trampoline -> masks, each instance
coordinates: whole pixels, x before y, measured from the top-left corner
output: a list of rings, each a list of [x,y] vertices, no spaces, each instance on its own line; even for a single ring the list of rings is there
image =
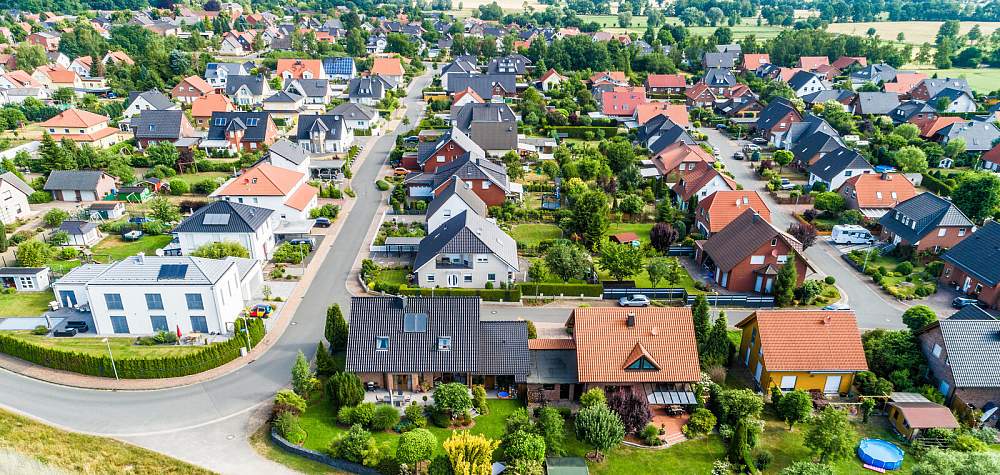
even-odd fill
[[[889,470],[895,470],[900,468],[904,457],[904,453],[899,447],[892,443],[881,439],[863,439],[860,443],[857,449],[857,454],[864,464],[875,468]]]

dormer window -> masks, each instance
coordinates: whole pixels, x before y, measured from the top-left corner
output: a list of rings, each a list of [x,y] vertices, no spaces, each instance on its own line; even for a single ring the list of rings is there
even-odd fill
[[[437,347],[438,351],[451,351],[452,347],[452,341],[450,336],[440,336],[437,340]]]
[[[773,238],[771,241],[771,246],[773,247],[777,246],[778,239],[777,238]]]
[[[376,351],[388,351],[389,347],[389,337],[385,336],[377,336],[376,339]]]
[[[645,357],[641,357],[626,367],[626,369],[633,370],[654,370],[659,369]]]

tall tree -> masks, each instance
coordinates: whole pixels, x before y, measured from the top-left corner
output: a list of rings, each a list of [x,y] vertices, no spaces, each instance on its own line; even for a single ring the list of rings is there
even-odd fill
[[[925,305],[917,305],[907,309],[902,316],[903,323],[909,328],[911,332],[915,333],[930,324],[938,320],[937,316],[931,308]]]
[[[711,326],[710,319],[710,309],[707,299],[703,293],[696,296],[692,307],[692,311],[695,334],[699,348],[703,347],[708,340]]]
[[[608,242],[601,245],[599,260],[601,267],[605,270],[614,278],[619,281],[637,274],[641,271],[643,260],[643,251],[639,248],[635,247],[630,244],[621,244]]]
[[[831,406],[827,406],[814,419],[805,436],[804,445],[812,450],[819,458],[820,463],[826,463],[845,458],[851,455],[856,442],[856,434],[847,417],[846,413]]]
[[[179,207],[171,202],[169,199],[163,196],[159,196],[149,201],[149,216],[164,223],[167,223],[179,221],[181,216]]]
[[[794,255],[789,255],[787,262],[780,269],[775,279],[774,289],[775,304],[780,307],[788,306],[792,304],[794,299],[794,291],[797,284],[798,278]]]
[[[780,416],[788,425],[789,431],[793,430],[794,424],[806,421],[812,413],[813,406],[811,396],[807,392],[800,390],[795,390],[781,396],[778,405],[777,410]]]
[[[720,311],[719,315],[716,320],[709,334],[705,344],[701,352],[701,357],[702,365],[706,367],[717,366],[726,366],[729,361],[731,343],[729,339],[727,330],[728,324],[726,317],[725,312]]]
[[[987,172],[970,172],[962,174],[959,179],[959,183],[952,193],[952,202],[971,219],[976,222],[980,222],[987,217],[993,216],[1000,208],[1000,179],[995,174]]]
[[[546,266],[550,272],[559,277],[563,282],[567,282],[571,280],[581,280],[586,278],[591,268],[590,260],[586,252],[577,245],[566,240],[558,240],[552,244],[546,252],[544,258]]]
[[[329,306],[327,310],[324,336],[330,344],[331,352],[337,352],[344,351],[346,348],[348,333],[348,325],[344,317],[339,304],[336,303]]]
[[[608,206],[607,195],[602,192],[590,189],[577,198],[573,204],[573,210],[570,220],[571,231],[577,235],[586,245],[593,246],[602,241],[609,225],[608,220]]]

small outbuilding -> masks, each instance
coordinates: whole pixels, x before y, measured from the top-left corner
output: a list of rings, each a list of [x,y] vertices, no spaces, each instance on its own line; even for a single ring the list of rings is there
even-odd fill
[[[86,221],[64,221],[57,231],[64,231],[69,235],[65,245],[90,247],[101,240],[101,234],[98,228],[98,224]]]
[[[621,233],[615,234],[609,236],[609,239],[613,242],[621,244],[629,244],[635,247],[639,247],[641,243],[639,236],[633,232],[625,232]]]
[[[103,202],[96,202],[90,205],[89,210],[91,215],[91,219],[117,220],[124,216],[126,209],[124,202],[110,201],[105,201]]]
[[[577,457],[550,457],[545,460],[546,468],[547,475],[589,475],[589,470],[584,458]]]
[[[0,288],[6,289],[11,288],[21,291],[32,292],[42,291],[48,289],[50,285],[49,278],[49,269],[45,267],[0,267]]]
[[[959,427],[959,423],[949,408],[933,402],[922,395],[917,393],[901,393],[895,392],[890,395],[888,406],[888,418],[893,424],[896,431],[909,440],[915,439],[922,430],[934,428],[954,429]]]

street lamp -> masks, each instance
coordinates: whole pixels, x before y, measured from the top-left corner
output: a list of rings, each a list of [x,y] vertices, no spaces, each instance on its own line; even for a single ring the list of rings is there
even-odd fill
[[[109,338],[106,337],[102,339],[102,342],[106,343],[111,361],[112,367],[116,380],[119,380],[119,378],[114,361],[109,339]]]

